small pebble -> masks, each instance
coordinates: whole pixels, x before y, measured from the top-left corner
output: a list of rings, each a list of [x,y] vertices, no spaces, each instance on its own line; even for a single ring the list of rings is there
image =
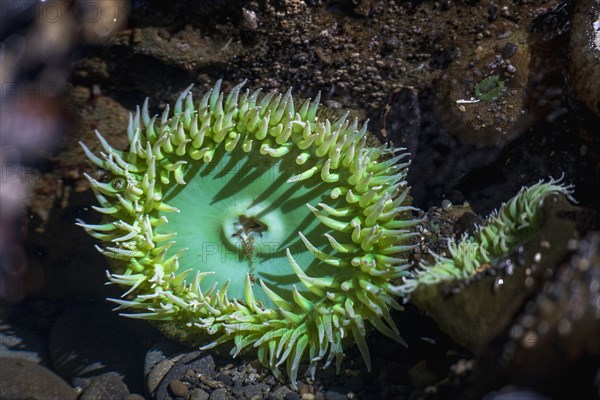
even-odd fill
[[[145,400],[144,397],[138,394],[129,394],[128,396],[123,399],[124,400]]]
[[[348,391],[343,388],[333,388],[331,389],[326,391],[325,394],[325,399],[328,400],[346,400],[347,398],[347,392]]]
[[[356,376],[351,378],[346,381],[345,386],[346,388],[352,392],[358,392],[364,388],[364,383],[362,379],[360,377]]]
[[[179,380],[174,380],[169,383],[169,389],[173,395],[180,397],[186,397],[189,393],[187,386],[182,382]]]
[[[205,391],[201,389],[194,389],[190,394],[190,400],[208,400],[209,398],[209,394]]]
[[[284,397],[285,400],[301,400],[301,399],[300,395],[295,392],[288,392]]]
[[[502,56],[505,58],[510,58],[515,55],[518,49],[518,46],[510,42],[505,44],[504,48],[502,50]]]
[[[78,400],[99,400],[118,399],[122,399],[129,395],[129,390],[118,373],[114,372],[109,372],[94,378],[88,386],[84,389],[83,393],[79,396]]]
[[[210,395],[209,399],[212,400],[226,400],[228,399],[227,390],[226,388],[221,388],[213,391],[212,392]]]
[[[286,386],[280,386],[269,394],[269,400],[284,400],[286,395],[292,391]]]
[[[446,211],[450,210],[452,206],[452,202],[450,200],[446,199],[444,199],[441,204],[443,210]]]
[[[220,373],[216,376],[215,380],[219,381],[223,383],[227,386],[231,386],[233,384],[233,380],[231,376],[229,375]]]
[[[257,29],[258,25],[258,19],[255,11],[244,8],[242,8],[242,12],[241,25],[244,29],[249,30],[253,30]]]
[[[28,360],[22,359],[8,358],[0,357],[0,392],[2,400],[43,399],[75,400],[77,397],[76,391],[71,387],[60,377],[45,367],[36,364]]]
[[[300,396],[302,396],[307,393],[311,393],[309,392],[311,391],[309,385],[306,384],[302,382],[298,382],[298,392]]]

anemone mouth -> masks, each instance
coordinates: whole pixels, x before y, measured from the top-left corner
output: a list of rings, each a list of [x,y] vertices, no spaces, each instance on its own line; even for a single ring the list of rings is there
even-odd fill
[[[402,308],[393,297],[401,292],[390,281],[407,275],[408,264],[403,254],[411,250],[412,227],[420,221],[410,218],[412,208],[406,204],[406,153],[398,154],[385,146],[373,147],[366,146],[366,124],[359,128],[356,118],[351,124],[346,114],[334,122],[317,117],[318,100],[307,100],[296,110],[291,93],[241,93],[242,82],[226,96],[220,92],[220,82],[197,103],[192,100],[191,86],[181,94],[171,114],[167,107],[161,118],[149,116],[147,100],[130,120],[128,131],[129,150],[114,150],[98,132],[104,151],[99,158],[82,145],[90,160],[115,175],[110,183],[101,183],[88,176],[107,223],[96,225],[78,223],[94,237],[107,243],[97,249],[107,256],[118,260],[119,267],[109,274],[109,281],[128,287],[122,299],[112,299],[120,308],[133,310],[129,317],[170,321],[205,349],[233,340],[232,356],[247,347],[255,347],[260,361],[278,375],[278,367],[284,363],[294,385],[300,361],[307,358],[313,372],[318,362],[340,366],[345,338],[353,338],[370,368],[369,353],[364,339],[368,324],[390,337],[402,341],[388,310]]]

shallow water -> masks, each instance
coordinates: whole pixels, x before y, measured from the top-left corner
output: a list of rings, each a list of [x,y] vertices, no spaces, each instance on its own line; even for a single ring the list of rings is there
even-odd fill
[[[0,393],[6,398],[119,398],[135,393],[146,398],[368,398],[474,398],[513,385],[555,398],[580,390],[590,399],[600,390],[600,318],[596,313],[598,256],[588,246],[598,246],[593,235],[600,228],[600,152],[598,22],[600,7],[595,1],[528,1],[506,4],[464,1],[313,1],[291,0],[258,2],[186,0],[170,4],[158,1],[75,1],[71,9],[58,7],[59,2],[7,2],[0,4],[2,49],[1,204],[2,259],[0,265],[0,356],[28,360],[35,364],[4,365],[5,371],[18,372],[13,382],[0,372]],[[152,113],[160,113],[192,82],[197,93],[210,89],[219,78],[227,90],[244,79],[248,88],[285,91],[291,86],[297,99],[314,98],[320,91],[324,118],[348,112],[362,120],[369,119],[369,131],[382,142],[407,149],[412,154],[408,180],[413,204],[427,220],[419,235],[421,252],[412,257],[426,257],[427,250],[444,248],[444,238],[470,229],[524,186],[552,176],[573,185],[577,206],[565,202],[545,215],[549,222],[536,246],[559,249],[541,263],[522,262],[524,292],[498,318],[494,338],[474,320],[445,321],[438,314],[432,321],[411,303],[392,315],[409,347],[403,347],[375,332],[366,338],[373,358],[373,372],[367,372],[356,346],[349,347],[339,376],[331,368],[317,373],[316,381],[304,376],[296,389],[276,379],[251,356],[231,359],[226,351],[208,355],[167,341],[148,323],[121,318],[104,299],[120,297],[121,288],[106,284],[107,263],[75,221],[100,222],[92,207],[96,202],[83,173],[100,180],[108,177],[88,160],[77,142],[84,141],[94,153],[102,150],[93,131],[97,128],[115,148],[125,148],[128,116],[148,96]],[[549,331],[555,327],[565,333],[506,360],[501,358],[507,347],[524,344],[510,335],[524,315]],[[545,301],[550,287],[561,287],[569,278],[572,292],[559,291],[556,312],[541,316],[528,309],[526,304]],[[494,287],[502,287],[497,276],[482,276],[476,300],[484,306],[497,300]],[[589,271],[567,274],[579,259],[589,259]],[[451,335],[473,336],[482,348],[463,348],[464,341]],[[491,373],[490,383],[473,384],[468,377]],[[572,310],[568,306],[571,296],[590,306]],[[540,366],[540,374],[516,378],[523,370]],[[56,389],[31,393],[38,381]],[[558,348],[574,357],[544,357],[544,352],[558,355]],[[184,363],[171,357],[182,350],[188,358]],[[454,205],[450,214],[441,209],[443,200]],[[539,249],[534,246],[522,251],[534,258]],[[91,397],[105,390],[114,397]],[[153,366],[163,360],[161,376]],[[205,375],[184,375],[195,368]],[[578,372],[557,380],[565,370]]]

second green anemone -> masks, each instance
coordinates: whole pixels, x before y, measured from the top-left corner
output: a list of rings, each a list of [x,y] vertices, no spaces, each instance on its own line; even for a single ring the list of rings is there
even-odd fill
[[[366,128],[345,115],[333,122],[317,115],[318,99],[296,106],[289,90],[286,94],[242,91],[243,82],[224,96],[218,83],[196,103],[189,87],[181,94],[172,112],[167,108],[161,117],[149,115],[147,100],[129,121],[128,133],[129,149],[116,150],[98,133],[104,151],[98,157],[82,144],[92,162],[114,175],[110,182],[100,182],[88,176],[100,206],[94,208],[105,216],[102,224],[79,223],[89,234],[105,243],[97,249],[113,260],[109,280],[127,288],[122,299],[113,299],[121,309],[131,310],[130,317],[162,321],[157,325],[168,334],[206,349],[232,341],[232,356],[247,348],[255,348],[260,361],[279,375],[278,367],[284,364],[294,385],[300,363],[307,360],[312,374],[319,363],[325,366],[335,361],[339,370],[345,344],[356,342],[368,367],[371,361],[365,338],[369,326],[398,341],[402,341],[389,310],[402,308],[394,298],[399,289],[390,282],[408,275],[406,255],[411,251],[415,225],[419,222],[410,215],[414,208],[407,204],[407,153],[398,153],[385,146],[368,146]]]

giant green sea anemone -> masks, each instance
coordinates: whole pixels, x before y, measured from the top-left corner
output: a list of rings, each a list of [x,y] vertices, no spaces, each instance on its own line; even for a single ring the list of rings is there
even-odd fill
[[[394,297],[400,292],[390,281],[408,275],[406,255],[412,248],[413,228],[417,223],[407,202],[407,154],[382,146],[368,146],[366,124],[360,128],[356,119],[350,123],[347,114],[333,122],[318,115],[319,98],[296,107],[290,91],[284,94],[242,91],[243,82],[224,96],[219,83],[197,102],[192,99],[191,86],[180,95],[172,112],[167,108],[161,117],[149,115],[148,102],[130,118],[128,130],[129,149],[116,150],[97,132],[104,151],[97,157],[82,143],[84,151],[95,164],[113,174],[110,182],[100,182],[87,176],[101,206],[93,208],[104,215],[103,223],[95,225],[78,222],[89,234],[105,243],[97,249],[112,260],[109,281],[127,287],[117,309],[131,309],[130,317],[162,321],[157,325],[166,333],[207,349],[232,341],[234,356],[246,348],[256,348],[259,360],[279,375],[278,367],[285,363],[290,380],[294,385],[301,361],[308,361],[312,374],[320,361],[326,366],[335,360],[338,370],[346,343],[356,342],[368,367],[371,363],[365,337],[369,326],[402,343],[389,309],[402,309]]]

